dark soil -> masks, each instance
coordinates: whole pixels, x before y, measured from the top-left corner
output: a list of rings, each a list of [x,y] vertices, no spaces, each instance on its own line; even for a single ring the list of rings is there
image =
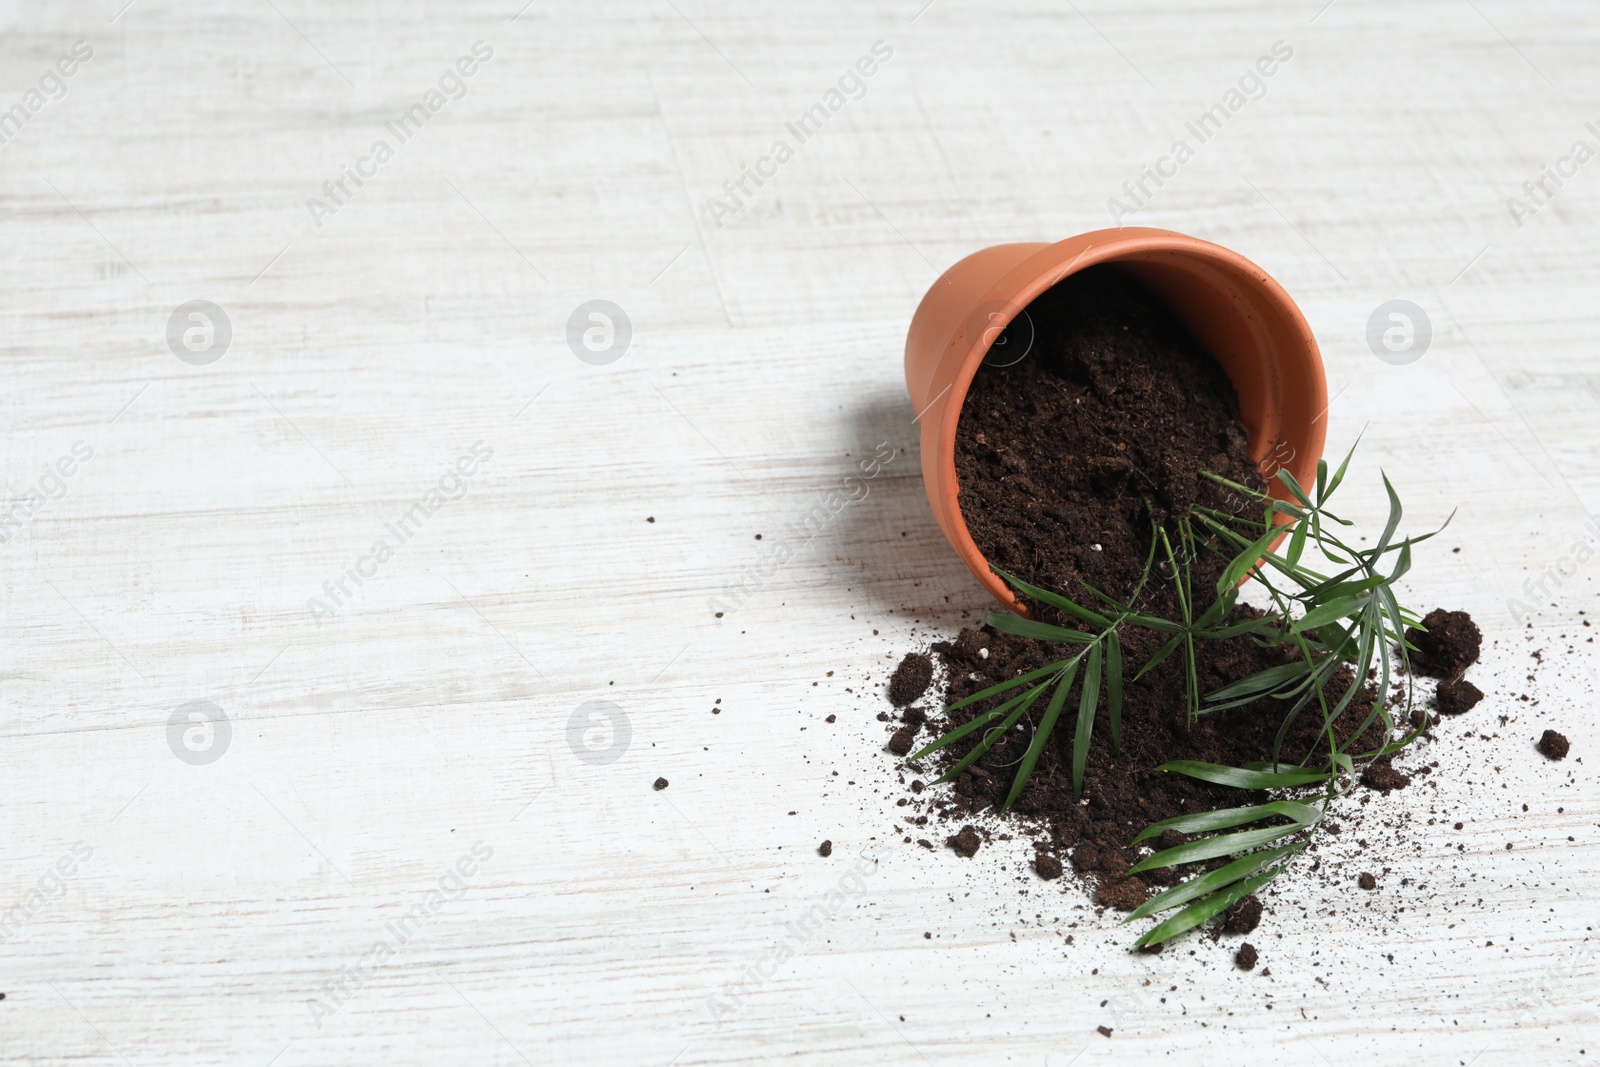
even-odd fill
[[[1392,757],[1384,756],[1367,766],[1362,775],[1362,783],[1370,788],[1377,790],[1385,794],[1397,789],[1402,789],[1410,785],[1412,778],[1398,771],[1392,765]]]
[[[909,705],[920,697],[927,689],[932,679],[932,659],[924,653],[912,652],[904,658],[892,676],[889,687],[890,702],[899,707]]]
[[[1191,730],[1184,722],[1184,683],[1181,664],[1173,657],[1136,683],[1125,685],[1122,754],[1113,754],[1104,709],[1092,739],[1084,777],[1086,805],[1072,796],[1069,731],[1058,729],[1061,742],[1048,745],[1011,811],[1035,823],[1036,846],[1044,853],[1066,860],[1089,881],[1099,904],[1129,911],[1149,896],[1150,887],[1173,883],[1171,872],[1155,870],[1134,878],[1123,877],[1136,856],[1128,844],[1149,823],[1179,815],[1254,802],[1264,797],[1154,769],[1171,759],[1195,759],[1231,765],[1268,758],[1282,717],[1281,706],[1265,701],[1205,716]],[[1060,648],[990,630],[965,629],[952,641],[931,646],[944,667],[947,703],[1058,657]],[[1016,764],[1032,739],[1026,728],[999,742],[947,790],[934,793],[934,812],[953,822],[976,812],[998,810],[1008,794]],[[1208,690],[1283,661],[1282,654],[1243,638],[1201,646],[1201,684]],[[1299,761],[1316,748],[1320,722],[1303,715],[1290,731],[1283,750],[1284,759]],[[999,700],[992,698],[931,723],[930,737],[965,722]],[[1125,662],[1139,663],[1156,649],[1146,635],[1132,631],[1124,641]],[[964,740],[937,753],[927,761],[942,770],[971,750]],[[1182,844],[1185,836],[1169,831],[1157,844],[1164,848]],[[1369,748],[1381,738],[1381,727],[1374,727],[1362,741]],[[1347,735],[1360,721],[1354,714],[1341,719]],[[1337,695],[1349,682],[1348,675],[1333,688]]]
[[[1414,627],[1407,629],[1405,638],[1419,650],[1413,657],[1414,666],[1420,674],[1443,679],[1459,679],[1466,669],[1478,660],[1481,643],[1481,631],[1465,611],[1447,611],[1439,607],[1428,613],[1423,620],[1424,632]]]
[[[653,784],[653,788],[658,791],[666,789],[669,785],[668,781],[663,777],[658,777]]]
[[[1225,913],[1222,930],[1226,933],[1237,934],[1248,934],[1258,927],[1263,913],[1263,904],[1253,893],[1239,901]]]
[[[1361,889],[1371,891],[1377,888],[1376,877],[1369,872],[1363,872],[1359,874],[1358,883]]]
[[[1251,971],[1256,967],[1258,960],[1257,950],[1250,943],[1242,943],[1236,954],[1235,960],[1238,968],[1245,971]]]
[[[958,427],[955,458],[963,517],[974,540],[993,566],[1054,591],[1080,596],[1084,580],[1114,596],[1129,594],[1140,575],[1150,543],[1152,510],[1160,520],[1196,502],[1237,512],[1245,501],[1199,475],[1203,468],[1245,485],[1260,485],[1229,379],[1162,304],[1116,267],[1103,265],[1077,274],[1043,294],[1027,309],[1037,337],[1029,356],[1010,366],[984,366],[973,380]]]
[[[1440,713],[1454,715],[1461,714],[1471,709],[1482,699],[1484,694],[1473,684],[1462,679],[1441,681],[1437,689],[1437,706]]]
[[[1095,893],[1095,899],[1098,903],[1118,911],[1133,911],[1149,897],[1149,886],[1135,875],[1121,878],[1113,878],[1102,881]]]
[[[819,846],[818,851],[819,855],[825,858],[832,856],[833,846],[831,840],[823,840]]]
[[[970,825],[966,825],[958,833],[947,838],[947,845],[961,856],[970,858],[976,854],[981,844],[981,839],[975,828]]]
[[[1042,852],[1036,855],[1034,862],[1034,869],[1039,876],[1046,880],[1053,880],[1062,876],[1063,866],[1059,859],[1047,853]]]
[[[1552,760],[1559,760],[1564,758],[1568,755],[1570,748],[1568,739],[1562,734],[1556,731],[1547,729],[1543,733],[1537,744],[1538,749],[1543,755]]]

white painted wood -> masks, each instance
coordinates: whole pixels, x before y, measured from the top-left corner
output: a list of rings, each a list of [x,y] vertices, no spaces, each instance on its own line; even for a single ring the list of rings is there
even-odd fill
[[[1548,587],[1528,632],[1506,610],[1526,581],[1559,564],[1599,506],[1600,163],[1587,163],[1520,228],[1506,204],[1600,120],[1593,7],[1577,2],[1082,5],[673,3],[384,5],[97,3],[5,8],[0,105],[16,103],[81,39],[94,53],[0,150],[3,499],[10,508],[80,441],[94,454],[0,549],[3,794],[0,905],[32,913],[0,945],[0,1052],[11,1063],[816,1063],[1248,1062],[1270,1053],[1309,1062],[1585,1063],[1600,1055],[1593,926],[1600,836],[1592,630],[1598,561]],[[1236,973],[1209,943],[1130,957],[1127,933],[1066,888],[1026,876],[1021,841],[964,860],[900,843],[877,689],[898,654],[987,606],[929,521],[899,362],[908,318],[939,269],[986,243],[1062,237],[1108,224],[1107,203],[1279,39],[1294,56],[1131,220],[1188,231],[1240,249],[1280,278],[1317,327],[1329,371],[1333,449],[1367,431],[1346,504],[1373,519],[1381,464],[1420,524],[1462,510],[1409,584],[1414,602],[1471,609],[1493,642],[1477,677],[1493,698],[1436,747],[1437,787],[1373,805],[1327,868],[1391,867],[1376,896],[1289,879],[1255,940],[1272,975]],[[306,205],[479,40],[494,56],[319,229]],[[894,56],[720,228],[705,206],[881,39]],[[307,606],[478,442],[493,453],[335,617],[318,621]],[[1368,314],[1397,296],[1427,309],[1435,338],[1419,363],[1392,368],[1366,349]],[[633,343],[608,367],[580,363],[564,341],[573,308],[603,297],[627,310]],[[194,367],[167,348],[167,317],[190,299],[225,308],[233,340],[218,362]],[[860,501],[809,543],[786,531],[882,441],[899,451]],[[194,767],[168,749],[168,716],[191,700],[224,708],[233,736],[221,760]],[[574,710],[599,699],[623,709],[632,738],[615,763],[583,763],[567,740]],[[781,545],[795,556],[719,626],[708,601]],[[465,856],[464,889],[413,930],[431,888]],[[1549,766],[1529,746],[1547,724],[1572,737],[1574,758]],[[753,967],[768,970],[720,1021],[708,1009]],[[804,937],[790,928],[843,885],[843,907]],[[1357,858],[1356,836],[1387,840],[1382,857]]]

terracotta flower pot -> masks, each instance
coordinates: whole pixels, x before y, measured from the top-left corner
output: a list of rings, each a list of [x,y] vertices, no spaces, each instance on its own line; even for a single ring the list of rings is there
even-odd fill
[[[907,387],[921,427],[922,466],[928,499],[944,536],[984,587],[1007,606],[1024,615],[1026,610],[990,566],[970,536],[959,505],[955,457],[956,428],[970,383],[996,338],[1022,309],[1061,279],[1098,263],[1117,262],[1162,298],[1230,378],[1238,397],[1241,418],[1250,435],[1250,454],[1267,478],[1284,466],[1303,484],[1311,485],[1325,443],[1327,397],[1322,361],[1309,325],[1285,291],[1260,268],[1237,253],[1207,241],[1160,229],[1128,227],[1087,233],[1056,243],[998,244],[970,255],[950,267],[923,297],[908,330],[905,359]]]

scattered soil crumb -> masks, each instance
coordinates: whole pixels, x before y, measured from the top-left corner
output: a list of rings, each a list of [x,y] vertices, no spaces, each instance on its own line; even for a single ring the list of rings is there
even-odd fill
[[[1441,681],[1437,690],[1437,707],[1441,713],[1454,715],[1464,713],[1476,705],[1483,697],[1483,692],[1470,682],[1461,679]]]
[[[1405,638],[1419,650],[1413,661],[1418,673],[1443,679],[1460,678],[1463,672],[1478,659],[1481,642],[1481,632],[1468,613],[1437,608],[1423,617],[1424,632],[1414,627],[1407,629]]]
[[[889,696],[892,704],[898,707],[908,705],[924,694],[932,680],[932,658],[925,653],[913,652],[906,655],[894,672],[889,685]]]
[[[1048,880],[1055,880],[1063,874],[1063,867],[1059,859],[1046,853],[1038,853],[1035,858],[1033,866],[1037,874],[1042,878]]]
[[[663,777],[658,777],[653,784],[653,788],[658,791],[666,789],[669,784],[668,780]]]
[[[888,750],[898,756],[904,757],[911,752],[919,727],[915,724],[910,724],[902,727],[892,735],[887,745]]]
[[[961,856],[969,858],[975,855],[981,844],[981,840],[975,828],[971,825],[966,825],[958,833],[947,838],[947,845]]]
[[[1101,1025],[1097,1027],[1097,1032],[1103,1036],[1109,1038],[1114,1031],[1109,1027]]]
[[[1235,957],[1235,961],[1238,968],[1245,971],[1251,971],[1256,967],[1258,960],[1257,950],[1247,942],[1240,945]]]
[[[1226,911],[1224,918],[1223,929],[1226,933],[1248,934],[1257,928],[1263,913],[1263,906],[1259,898],[1253,894],[1243,898]]]
[[[1363,785],[1387,794],[1393,790],[1402,789],[1410,785],[1413,779],[1393,768],[1390,757],[1383,757],[1369,764],[1362,774]]]
[[[1375,890],[1377,886],[1376,878],[1370,872],[1361,872],[1358,878],[1358,885],[1364,890]]]
[[[1119,911],[1133,911],[1149,897],[1148,885],[1138,877],[1128,877],[1119,879],[1109,879],[1102,882],[1096,891],[1095,898],[1098,903]]]
[[[1547,729],[1543,733],[1537,744],[1538,749],[1543,755],[1552,760],[1560,760],[1567,756],[1570,748],[1568,739],[1562,734],[1556,731]]]
[[[831,840],[823,840],[818,849],[819,855],[825,858],[831,856],[833,849],[833,845]]]

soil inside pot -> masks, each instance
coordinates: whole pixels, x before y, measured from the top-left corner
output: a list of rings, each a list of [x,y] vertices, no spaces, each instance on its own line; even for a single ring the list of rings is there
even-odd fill
[[[985,365],[973,380],[957,432],[956,459],[963,515],[972,536],[993,566],[1087,604],[1086,583],[1121,598],[1137,586],[1151,543],[1153,520],[1169,529],[1193,503],[1236,512],[1260,506],[1199,475],[1205,469],[1254,488],[1262,485],[1228,378],[1163,305],[1130,275],[1109,265],[1083,271],[1043,294],[1027,309],[1036,339],[1025,357],[1009,366]],[[1010,814],[1033,834],[1043,877],[1064,859],[1085,876],[1101,905],[1127,911],[1178,877],[1163,870],[1127,878],[1133,837],[1152,822],[1183,814],[1256,802],[1264,797],[1154,769],[1170,759],[1194,759],[1235,766],[1269,757],[1285,708],[1269,700],[1203,716],[1192,728],[1186,724],[1182,656],[1171,657],[1136,683],[1131,677],[1162,644],[1156,633],[1125,626],[1121,632],[1126,676],[1122,752],[1113,753],[1103,702],[1088,757],[1082,803],[1071,790],[1071,729],[1058,727]],[[930,648],[942,665],[944,704],[1062,657],[1064,647],[973,628]],[[959,823],[1004,804],[1017,765],[1033,736],[1027,719],[948,788],[921,795],[936,815]],[[1206,692],[1292,658],[1290,653],[1243,638],[1199,643],[1199,687]],[[1006,699],[1002,696],[946,715],[902,720],[893,749],[921,745]],[[1151,614],[1175,618],[1177,599],[1170,569],[1162,568],[1148,580],[1138,606]],[[1318,755],[1319,716],[1302,715],[1287,734],[1282,758],[1295,762]],[[1203,551],[1192,563],[1193,586],[1202,606],[1212,600],[1225,558]],[[966,755],[979,734],[930,756],[922,771],[937,773]],[[1377,724],[1360,739],[1362,750],[1382,742]],[[1029,604],[1035,616],[1066,622],[1046,605]],[[1352,712],[1341,719],[1347,737],[1363,717]],[[1353,683],[1348,671],[1331,688],[1335,697]],[[1186,839],[1171,830],[1158,843],[1168,848]]]
[[[1161,522],[1197,503],[1238,513],[1247,500],[1199,474],[1204,469],[1257,489],[1261,486],[1230,380],[1162,303],[1122,269],[1107,264],[1077,273],[1043,294],[1026,309],[1035,339],[1026,356],[1008,366],[985,364],[972,381],[957,430],[956,453],[960,505],[970,534],[993,566],[1036,584],[1077,598],[1085,581],[1117,598],[1130,595],[1141,574],[1150,544],[1152,517]],[[1213,584],[1223,564],[1209,555],[1197,561],[1195,581]],[[1151,608],[1168,608],[1171,589],[1151,589]]]

